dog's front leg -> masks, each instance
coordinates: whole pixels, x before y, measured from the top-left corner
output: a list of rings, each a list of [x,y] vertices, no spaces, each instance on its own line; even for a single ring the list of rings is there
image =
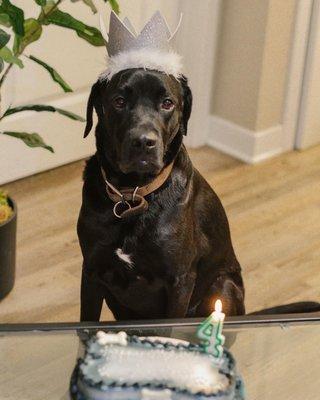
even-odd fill
[[[209,290],[203,297],[202,301],[197,308],[195,316],[199,317],[203,317],[211,314],[214,310],[214,306],[217,299],[221,300],[223,305],[223,309],[224,313],[228,316],[232,316],[241,315],[245,314],[244,297],[244,288],[243,288],[241,276],[238,275],[234,276],[222,275],[216,279],[212,285]]]
[[[168,286],[167,316],[167,318],[183,318],[186,316],[190,301],[191,297],[195,284],[195,274],[190,271],[174,278],[174,282]]]
[[[104,290],[103,286],[91,278],[83,267],[82,271],[81,288],[81,300],[80,321],[99,321],[103,302],[104,294]]]

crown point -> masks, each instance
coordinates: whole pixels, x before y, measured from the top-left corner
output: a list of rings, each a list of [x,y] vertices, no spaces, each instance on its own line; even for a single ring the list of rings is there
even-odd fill
[[[124,25],[129,29],[134,36],[137,36],[137,34],[130,20],[126,17],[125,17],[123,21]]]
[[[130,32],[130,30],[125,26],[116,13],[112,11],[110,16],[109,31],[109,38],[107,47],[108,53],[110,57],[116,55],[119,51],[123,51],[130,50],[134,44],[135,38],[134,34]]]

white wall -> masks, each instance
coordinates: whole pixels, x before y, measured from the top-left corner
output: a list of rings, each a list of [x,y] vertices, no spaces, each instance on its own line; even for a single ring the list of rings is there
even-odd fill
[[[35,55],[54,67],[70,85],[74,89],[74,93],[63,93],[57,84],[53,83],[45,70],[29,60],[24,59],[25,67],[22,71],[14,66],[13,73],[4,88],[4,97],[15,105],[19,104],[36,103],[52,104],[85,115],[86,102],[91,85],[106,65],[106,49],[94,47],[83,40],[79,39],[73,31],[53,26],[44,27],[41,39],[28,47],[26,53]],[[175,27],[181,11],[184,15],[178,46],[181,53],[184,57],[185,71],[188,75],[195,99],[189,134],[186,141],[188,145],[197,146],[205,143],[207,131],[211,90],[211,80],[214,63],[215,34],[220,0],[205,0],[196,4],[190,1],[176,0],[120,0],[121,16],[128,15],[139,31],[147,20],[158,8],[165,15],[171,28]],[[81,137],[85,125],[54,114],[28,112],[14,115],[1,122],[1,130],[20,130],[39,133],[55,150],[54,155],[42,149],[30,149],[19,140],[1,135],[0,140],[0,184],[86,157],[94,152],[94,134],[85,139]],[[91,13],[90,9],[80,2],[74,3],[66,0],[60,8],[90,25],[99,27],[98,16]],[[26,17],[34,16],[37,9],[36,2],[21,0],[15,2],[26,10]],[[101,0],[95,0],[100,10],[107,17],[111,8]]]

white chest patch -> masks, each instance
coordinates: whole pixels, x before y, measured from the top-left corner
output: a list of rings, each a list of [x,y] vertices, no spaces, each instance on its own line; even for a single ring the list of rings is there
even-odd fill
[[[117,256],[131,268],[133,268],[134,265],[130,255],[123,252],[121,248],[117,248],[115,252]]]

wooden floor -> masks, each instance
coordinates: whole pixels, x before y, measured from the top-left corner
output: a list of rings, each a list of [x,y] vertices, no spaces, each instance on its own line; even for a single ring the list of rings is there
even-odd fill
[[[302,300],[320,300],[320,145],[303,152],[292,152],[253,166],[247,165],[206,147],[190,151],[194,163],[219,195],[226,209],[229,218],[234,245],[242,267],[246,288],[246,303],[248,312],[277,304]],[[10,295],[0,303],[0,322],[32,322],[77,321],[79,317],[79,293],[81,258],[76,232],[76,222],[81,200],[81,176],[84,162],[78,162],[4,186],[16,200],[19,208],[17,270],[16,285]],[[110,320],[113,315],[105,308],[103,315],[103,320]]]

